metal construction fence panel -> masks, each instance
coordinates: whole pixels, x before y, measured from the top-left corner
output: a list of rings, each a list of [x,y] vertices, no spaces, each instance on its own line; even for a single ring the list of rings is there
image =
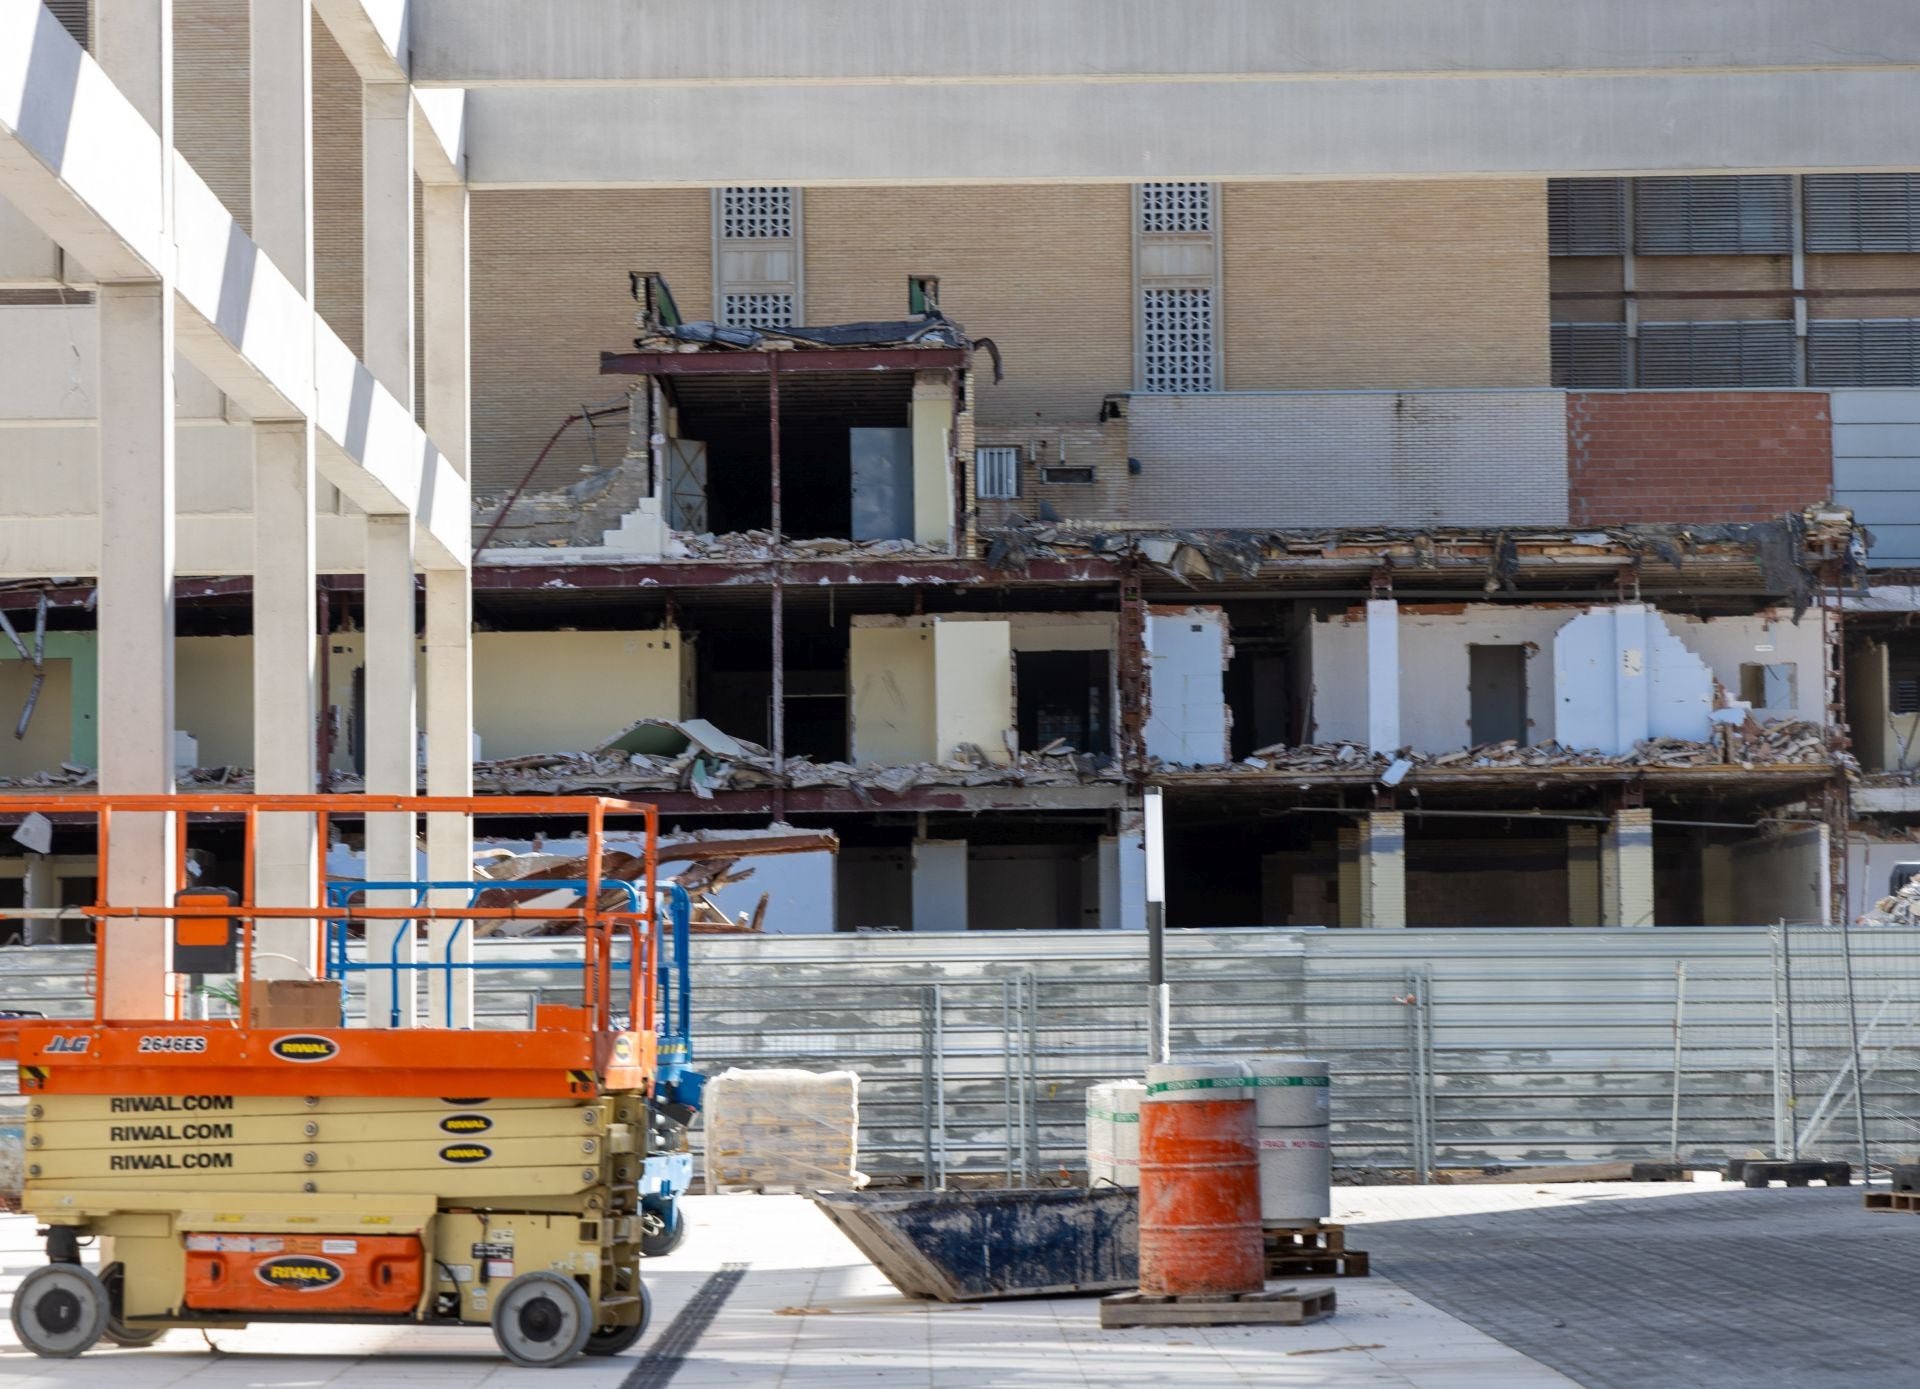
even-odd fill
[[[1327,1059],[1335,1076],[1332,1138],[1339,1167],[1401,1171],[1423,1181],[1438,1169],[1636,1159],[1706,1163],[1757,1155],[1836,1158],[1881,1165],[1920,1154],[1920,930],[1777,926],[1720,930],[1174,933],[1169,959],[1171,1048],[1178,1057],[1228,1058],[1275,1052]],[[1099,940],[999,934],[915,939],[794,938],[696,948],[693,1033],[697,1064],[711,1073],[729,1067],[855,1070],[861,1077],[860,1167],[877,1179],[931,1184],[1068,1180],[1084,1169],[1084,1095],[1089,1084],[1142,1073],[1148,1042],[1147,986],[1140,940],[1103,932]],[[70,1018],[90,1011],[90,947],[0,949],[0,1005]],[[562,977],[532,967],[483,971],[477,979],[476,1025],[525,1026],[537,1005],[576,996]],[[537,942],[476,943],[526,956]]]

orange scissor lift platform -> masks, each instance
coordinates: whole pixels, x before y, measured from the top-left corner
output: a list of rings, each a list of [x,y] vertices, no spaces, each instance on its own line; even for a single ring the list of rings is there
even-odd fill
[[[510,1359],[534,1366],[623,1350],[645,1329],[649,1301],[640,1277],[641,1207],[638,1194],[656,1066],[657,816],[653,806],[599,797],[431,797],[326,796],[6,798],[0,810],[94,820],[104,892],[116,815],[173,815],[177,892],[170,903],[73,908],[96,926],[95,1016],[91,1020],[11,1019],[0,1025],[0,1056],[16,1059],[27,1112],[23,1208],[44,1224],[49,1262],[27,1276],[13,1298],[12,1321],[24,1344],[43,1356],[77,1356],[103,1336],[120,1345],[147,1345],[174,1327],[294,1320],[488,1325]],[[340,819],[422,814],[564,818],[584,823],[588,877],[571,881],[513,880],[545,902],[577,891],[578,904],[481,906],[467,883],[329,883],[322,852],[311,905],[260,905],[252,871],[262,815],[312,817],[320,846]],[[447,986],[479,965],[452,945],[492,921],[530,919],[564,930],[578,957],[485,963],[578,974],[578,1002],[537,1006],[532,1026],[517,1029],[348,1025],[342,1000],[355,974],[410,1002],[422,975]],[[106,978],[139,932],[165,932],[175,948],[231,945],[236,1016],[189,1018],[195,998],[177,978],[154,992],[166,1017],[105,1017]],[[278,1026],[271,1008],[257,1008],[255,928],[266,921],[310,924],[316,991],[335,1017]],[[187,889],[189,817],[237,819],[244,825],[243,883],[234,893]],[[645,838],[645,881],[603,881],[599,869],[609,817]],[[408,942],[429,927],[429,960],[410,950],[349,950],[354,926]],[[94,1236],[101,1251],[90,1270],[79,1251]],[[413,1013],[395,1003],[386,1023]]]

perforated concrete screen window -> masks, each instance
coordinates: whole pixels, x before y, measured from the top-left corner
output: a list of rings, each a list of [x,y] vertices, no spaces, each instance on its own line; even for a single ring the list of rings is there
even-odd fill
[[[1212,289],[1147,289],[1141,294],[1141,325],[1144,361],[1144,389],[1154,392],[1187,393],[1213,390],[1214,308]]]
[[[1135,186],[1133,234],[1136,299],[1136,388],[1151,393],[1192,393],[1213,391],[1219,381],[1220,225],[1217,187],[1207,183],[1147,183]]]
[[[712,196],[713,257],[718,319],[729,327],[780,328],[803,323],[803,210],[800,190],[784,186],[731,186],[715,189]]]

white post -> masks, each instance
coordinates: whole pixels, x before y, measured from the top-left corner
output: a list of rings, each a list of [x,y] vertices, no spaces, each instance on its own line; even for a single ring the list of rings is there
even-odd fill
[[[1400,671],[1397,603],[1390,599],[1368,601],[1366,613],[1368,750],[1375,753],[1393,753],[1401,747],[1400,695]]]
[[[170,267],[163,265],[161,279],[99,286],[99,468],[101,560],[99,568],[99,782],[103,795],[173,793],[175,482],[174,312]],[[158,132],[162,172],[162,231],[170,236],[172,219],[172,0],[148,0],[147,4],[102,6],[96,17],[95,53],[105,72]],[[156,922],[108,924],[100,1007],[108,1019],[160,1019],[169,1015],[169,933]],[[117,815],[111,825],[105,897],[111,904],[152,906],[170,903],[175,884],[172,815]]]
[[[412,796],[418,792],[415,686],[416,653],[412,526],[408,516],[370,516],[367,525],[365,584],[365,788],[368,794]],[[418,879],[413,815],[369,815],[366,826],[366,869],[368,881],[410,881]],[[367,1005],[369,1026],[415,1025],[414,984],[411,970],[390,974],[376,969],[368,972]],[[366,930],[368,964],[415,962],[414,934],[410,922],[373,921]],[[407,894],[370,894],[370,904],[403,905]]]
[[[365,362],[375,377],[410,411],[414,402],[414,205],[413,128],[410,87],[405,83],[368,83],[363,86],[363,329]]]
[[[463,477],[469,468],[470,401],[468,191],[462,183],[427,183],[422,186],[425,427],[429,435]],[[471,578],[465,570],[435,569],[425,574],[427,792],[434,796],[472,796]],[[437,882],[472,879],[472,820],[463,814],[433,814],[427,818],[428,874]],[[449,999],[446,975],[429,971],[428,1026],[472,1027],[472,972],[455,970]],[[456,965],[472,961],[473,923],[433,921],[428,928],[430,959],[450,958]],[[435,904],[455,904],[467,895],[456,889],[434,893]]]
[[[268,794],[312,794],[316,775],[315,457],[311,418],[255,421],[253,637],[254,758],[256,791]],[[312,300],[312,181],[311,18],[308,5],[292,0],[250,0],[251,211],[253,236],[281,272]],[[280,814],[259,819],[256,862],[256,899],[266,905],[310,905],[316,898],[315,822],[312,816]],[[264,977],[312,977],[318,970],[315,922],[261,921],[255,925],[256,975]]]
[[[1161,788],[1149,787],[1143,794],[1143,827],[1145,854],[1145,884],[1149,987],[1149,1064],[1166,1063],[1170,1057],[1170,988],[1165,979],[1164,956],[1165,905],[1164,824]]]

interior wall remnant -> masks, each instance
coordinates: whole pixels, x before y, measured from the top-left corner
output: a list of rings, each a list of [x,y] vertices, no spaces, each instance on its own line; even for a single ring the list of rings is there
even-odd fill
[[[1146,925],[1146,857],[1143,814],[1138,810],[1128,810],[1120,816],[1119,834],[1115,838],[1113,889],[1110,901],[1103,877],[1101,926],[1105,929],[1144,930]]]
[[[912,501],[913,539],[921,545],[948,545],[952,539],[955,519],[951,440],[954,423],[954,383],[946,372],[915,372],[911,403],[913,497]]]
[[[843,845],[835,856],[836,908],[835,926],[843,932],[864,929],[909,930],[913,922],[913,871],[911,850],[904,845]]]
[[[921,839],[914,842],[912,849],[912,928],[915,932],[962,931],[969,929],[969,847],[966,841]]]
[[[952,757],[960,744],[969,743],[981,749],[990,761],[1003,764],[1011,761],[1010,743],[1013,726],[1011,635],[1009,624],[1003,621],[951,622],[936,618],[933,625],[935,761]]]
[[[1074,929],[1097,923],[1097,901],[1089,906],[1082,897],[1083,863],[1090,856],[1088,846],[1072,844],[983,845],[974,845],[967,863],[967,909],[969,929]]]
[[[1150,713],[1144,733],[1147,754],[1174,765],[1215,765],[1229,761],[1229,729],[1223,678],[1231,656],[1226,613],[1217,606],[1151,605],[1146,626],[1146,671],[1150,694]]]
[[[1821,823],[1782,833],[1756,835],[1730,843],[1708,845],[1703,852],[1703,874],[1707,882],[1705,925],[1830,924],[1830,886],[1829,827]]]
[[[849,629],[849,688],[852,692],[850,742],[853,763],[864,766],[901,765],[933,760],[935,748],[935,666],[931,624],[869,624],[856,616]]]
[[[1576,824],[1567,826],[1566,840],[1568,924],[1577,927],[1596,927],[1602,924],[1601,900],[1600,831],[1597,826]]]
[[[1556,737],[1566,747],[1616,754],[1631,751],[1637,743],[1650,737],[1704,740],[1709,734],[1715,681],[1705,662],[1682,642],[1655,611],[1645,604],[1621,604],[1584,611],[1564,624],[1554,644],[1554,686],[1557,698]]]
[[[16,660],[0,664],[0,777],[30,777],[39,772],[57,770],[62,762],[70,761],[73,738],[72,690],[74,681],[73,661],[47,656],[42,667],[45,677],[23,740],[11,736],[32,689],[34,672],[29,662]]]
[[[1731,699],[1743,698],[1743,669],[1753,666],[1769,667],[1774,674],[1760,685],[1770,698],[1783,701],[1756,706],[1756,715],[1762,719],[1797,718],[1824,722],[1825,642],[1821,621],[1811,612],[1796,623],[1788,609],[1767,609],[1755,613],[1702,618],[1685,614],[1662,613],[1657,615],[1688,649],[1696,653]]]
[[[1400,654],[1400,625],[1398,604],[1392,599],[1376,599],[1367,601],[1365,612],[1367,747],[1373,753],[1391,753],[1401,748],[1401,718],[1402,704],[1400,686],[1403,670]]]
[[[1881,642],[1867,641],[1850,654],[1846,664],[1846,711],[1851,749],[1864,770],[1871,772],[1901,769],[1916,739],[1895,728],[1890,703],[1888,648]],[[1915,721],[1910,717],[1903,721],[1910,727]]]
[[[475,633],[473,639],[474,726],[483,756],[489,759],[594,748],[641,718],[681,719],[694,716],[695,639],[677,629],[617,631],[520,631]]]

